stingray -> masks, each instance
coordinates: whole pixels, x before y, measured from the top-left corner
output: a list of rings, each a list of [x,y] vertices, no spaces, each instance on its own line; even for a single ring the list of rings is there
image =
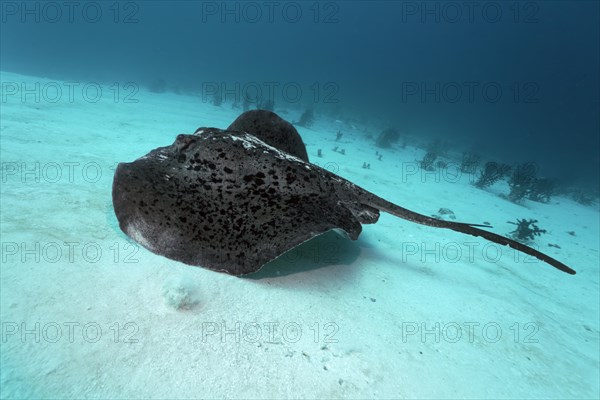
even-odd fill
[[[263,265],[304,242],[331,230],[343,231],[351,240],[356,240],[361,232],[361,224],[376,223],[381,211],[423,225],[451,230],[483,238],[512,248],[541,260],[566,273],[575,274],[574,270],[559,261],[524,244],[483,229],[490,226],[447,221],[425,216],[390,202],[310,162],[301,138],[293,126],[272,112],[255,110],[244,113],[227,129],[200,128],[193,134],[180,134],[170,146],[157,148],[133,162],[119,164],[115,173],[112,193],[114,210],[122,231],[132,239],[152,252],[184,263],[234,275],[243,275],[258,271]]]

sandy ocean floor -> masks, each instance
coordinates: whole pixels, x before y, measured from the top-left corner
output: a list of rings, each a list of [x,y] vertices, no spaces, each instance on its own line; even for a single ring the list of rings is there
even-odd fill
[[[142,88],[134,95],[124,83],[102,86],[98,97],[90,84],[88,95],[81,94],[86,81],[75,87],[70,100],[68,83],[2,72],[1,149],[2,166],[1,197],[1,398],[460,398],[599,398],[599,212],[559,196],[547,204],[528,202],[518,206],[498,196],[508,190],[503,182],[485,191],[471,186],[469,174],[455,178],[449,171],[425,175],[415,168],[425,150],[411,146],[384,151],[380,162],[366,133],[377,135],[381,129],[318,117],[311,129],[299,128],[311,160],[395,203],[429,216],[449,207],[460,221],[475,223],[490,222],[497,233],[506,234],[515,228],[506,221],[534,217],[547,233],[535,240],[540,249],[578,271],[574,277],[481,239],[418,225],[384,214],[377,224],[365,226],[359,240],[353,243],[331,232],[300,246],[264,268],[256,277],[238,278],[168,260],[135,245],[119,229],[111,205],[112,176],[117,162],[134,160],[156,147],[170,145],[178,133],[191,133],[199,126],[227,127],[240,112],[225,103],[220,107],[202,102],[199,96],[151,93]],[[299,118],[297,110],[274,109],[288,121]],[[335,145],[345,149],[346,156],[332,151]],[[340,142],[334,141],[337,130],[344,132]],[[371,170],[360,168],[365,161],[371,164]]]

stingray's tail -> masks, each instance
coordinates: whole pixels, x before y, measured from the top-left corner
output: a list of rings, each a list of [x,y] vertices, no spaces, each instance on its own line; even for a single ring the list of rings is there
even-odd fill
[[[494,233],[478,228],[479,227],[491,227],[486,225],[480,225],[454,222],[436,219],[420,214],[396,205],[374,195],[373,203],[369,205],[380,210],[401,218],[420,224],[440,228],[450,229],[456,231],[474,236],[482,237],[488,240],[511,248],[539,259],[564,272],[574,275],[576,271],[570,268],[561,262],[533,248],[516,241]]]

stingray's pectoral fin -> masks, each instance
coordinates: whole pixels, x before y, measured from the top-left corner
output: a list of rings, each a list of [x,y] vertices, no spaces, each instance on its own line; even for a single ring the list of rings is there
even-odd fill
[[[557,260],[533,248],[521,243],[503,236],[481,229],[479,227],[484,227],[488,228],[491,226],[486,225],[468,224],[435,219],[409,210],[389,202],[380,198],[375,198],[371,205],[398,217],[420,224],[435,227],[449,229],[474,236],[482,237],[492,242],[507,246],[545,262],[554,267],[566,273],[574,275],[576,271]]]

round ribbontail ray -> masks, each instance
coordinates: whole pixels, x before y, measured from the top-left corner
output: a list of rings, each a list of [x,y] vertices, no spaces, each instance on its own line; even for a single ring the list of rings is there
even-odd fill
[[[112,193],[114,210],[121,229],[132,239],[152,252],[184,263],[234,275],[242,275],[258,271],[263,265],[302,243],[333,229],[343,230],[351,240],[356,240],[361,232],[361,225],[377,222],[380,211],[423,225],[452,230],[483,238],[533,256],[564,272],[575,274],[574,270],[557,260],[524,244],[483,229],[487,226],[441,220],[419,214],[385,200],[346,180],[316,165],[310,163],[302,140],[293,126],[271,111],[255,110],[240,115],[228,129],[200,128],[193,134],[179,134],[172,145],[155,149],[133,162],[119,164],[115,172]]]

